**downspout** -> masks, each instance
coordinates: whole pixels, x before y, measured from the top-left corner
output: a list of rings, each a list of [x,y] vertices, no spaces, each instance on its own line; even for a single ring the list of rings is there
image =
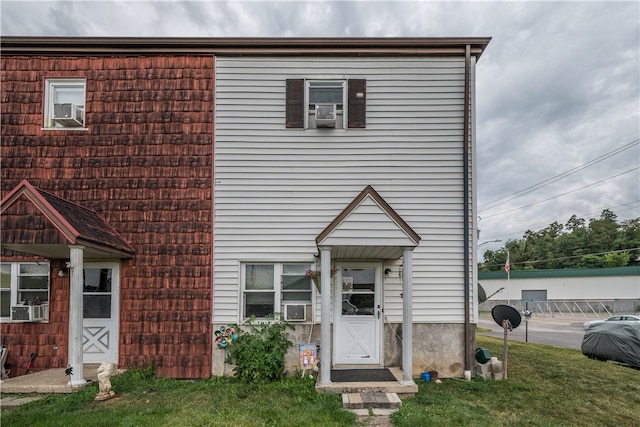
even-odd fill
[[[471,347],[472,339],[472,334],[470,320],[470,239],[469,209],[470,207],[469,198],[469,176],[470,108],[470,45],[467,44],[465,48],[465,76],[464,95],[463,156],[463,211],[464,231],[463,235],[464,265],[464,343],[465,350],[464,355],[465,360],[464,375],[465,379],[471,380],[471,359],[472,351]]]

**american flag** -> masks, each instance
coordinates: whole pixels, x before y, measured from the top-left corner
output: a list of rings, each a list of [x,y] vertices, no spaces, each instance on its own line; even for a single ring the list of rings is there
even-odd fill
[[[504,266],[505,272],[509,273],[510,271],[510,264],[509,255],[508,255]]]

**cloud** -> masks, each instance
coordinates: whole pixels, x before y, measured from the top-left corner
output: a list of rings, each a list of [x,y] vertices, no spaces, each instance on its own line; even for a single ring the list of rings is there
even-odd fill
[[[493,32],[493,40],[478,67],[478,153],[480,205],[510,194],[588,161],[640,137],[638,113],[640,109],[640,78],[638,4],[593,2],[584,3],[566,2],[562,3],[523,3],[501,7],[494,17],[504,14],[498,21],[510,23]],[[640,150],[635,147],[552,186],[481,213],[480,225],[486,238],[518,238],[528,228],[536,230],[556,220],[563,223],[573,214],[597,217],[602,209],[640,199],[640,174],[636,171],[568,195],[494,217],[489,216],[550,198],[573,188],[579,188],[637,166],[640,161]],[[620,213],[622,217],[638,217],[640,202]]]
[[[492,40],[477,66],[476,140],[477,148],[478,203],[482,206],[578,166],[640,138],[640,2],[584,1],[501,2],[423,1],[14,1],[1,0],[1,35],[256,37],[380,37],[491,36]],[[610,208],[622,218],[640,217],[640,175],[637,171],[606,179],[640,165],[640,144],[545,188],[480,213],[481,240],[519,238],[526,229],[538,230],[555,221],[563,223],[574,214],[588,218],[598,217],[603,209]],[[561,197],[554,196],[585,187]]]

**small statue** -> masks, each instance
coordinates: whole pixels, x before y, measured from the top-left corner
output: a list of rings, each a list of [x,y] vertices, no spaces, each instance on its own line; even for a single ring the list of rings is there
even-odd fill
[[[111,386],[110,377],[115,374],[116,367],[114,362],[106,362],[101,364],[97,370],[97,376],[99,383],[99,392],[94,400],[97,401],[102,401],[107,400],[114,397],[115,393],[111,390]]]

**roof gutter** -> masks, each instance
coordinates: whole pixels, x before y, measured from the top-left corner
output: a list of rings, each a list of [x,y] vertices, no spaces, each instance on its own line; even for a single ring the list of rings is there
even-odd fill
[[[487,37],[396,37],[320,38],[229,38],[123,37],[10,37],[1,38],[0,45],[3,54],[37,55],[42,54],[53,55],[86,54],[102,55],[117,54],[123,55],[156,54],[190,55],[197,54],[232,55],[287,55],[406,56],[463,55],[467,46],[471,46],[472,53],[479,57],[491,39]]]

